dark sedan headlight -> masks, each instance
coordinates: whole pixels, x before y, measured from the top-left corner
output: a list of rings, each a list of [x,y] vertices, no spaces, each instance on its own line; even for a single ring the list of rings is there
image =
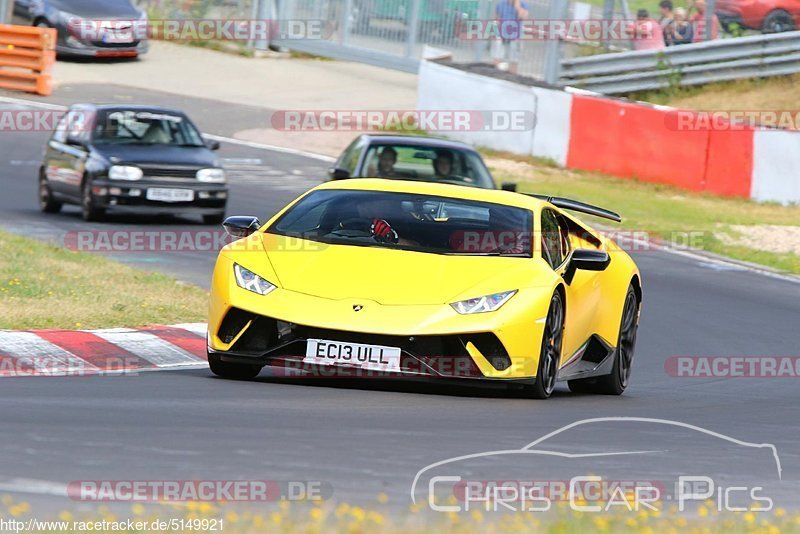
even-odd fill
[[[140,180],[143,176],[143,171],[139,168],[134,166],[118,165],[114,165],[109,168],[108,175],[109,179],[114,180],[135,181]]]
[[[226,180],[225,170],[218,168],[206,168],[198,171],[196,175],[197,180],[201,182],[212,183],[224,183]]]

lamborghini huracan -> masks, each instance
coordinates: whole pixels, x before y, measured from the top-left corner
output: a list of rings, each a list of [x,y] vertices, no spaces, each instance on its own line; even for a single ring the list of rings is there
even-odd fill
[[[503,381],[536,398],[549,398],[558,382],[566,381],[571,391],[620,395],[629,384],[643,291],[639,269],[625,251],[570,213],[578,212],[621,221],[616,213],[574,200],[442,184],[382,179],[330,181],[303,194],[262,226],[256,217],[228,217],[223,226],[237,239],[221,250],[213,274],[208,327],[208,360],[213,374],[241,380],[257,376],[264,366],[296,376],[386,376]]]

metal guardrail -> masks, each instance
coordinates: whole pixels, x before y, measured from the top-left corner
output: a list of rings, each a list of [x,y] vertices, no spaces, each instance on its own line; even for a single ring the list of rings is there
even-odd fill
[[[619,94],[637,91],[660,89],[675,85],[687,86],[739,79],[791,74],[800,72],[800,31],[727,39],[670,47],[659,50],[646,50],[606,54],[565,60],[561,61],[560,85],[571,86],[606,94]]]

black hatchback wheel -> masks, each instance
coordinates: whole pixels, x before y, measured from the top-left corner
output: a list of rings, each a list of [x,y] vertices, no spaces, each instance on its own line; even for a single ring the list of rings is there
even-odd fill
[[[564,326],[564,304],[560,293],[556,291],[552,297],[549,310],[545,322],[537,374],[535,381],[528,391],[531,397],[539,399],[546,399],[550,397],[555,387],[561,356]]]
[[[85,180],[82,189],[82,199],[81,204],[82,212],[82,216],[85,221],[101,221],[105,213],[105,210],[97,207],[91,191],[91,183],[87,180]]]
[[[42,176],[39,181],[39,202],[40,210],[45,213],[56,213],[60,211],[62,207],[62,203],[54,200],[51,189],[46,179]]]

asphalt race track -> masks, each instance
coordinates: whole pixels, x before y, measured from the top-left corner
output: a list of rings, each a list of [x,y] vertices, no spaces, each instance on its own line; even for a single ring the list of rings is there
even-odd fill
[[[563,385],[549,401],[532,401],[509,391],[453,385],[377,381],[363,382],[278,380],[265,375],[247,383],[214,378],[208,370],[153,372],[128,377],[0,379],[0,491],[10,491],[62,506],[67,502],[57,489],[73,480],[170,479],[260,479],[320,481],[331,486],[334,498],[352,503],[371,502],[384,491],[397,506],[407,506],[415,474],[429,464],[455,456],[502,449],[517,449],[561,427],[583,419],[622,416],[671,420],[699,427],[745,442],[774,444],[780,459],[782,480],[763,462],[738,460],[741,446],[721,439],[695,439],[671,426],[645,422],[607,421],[597,423],[579,439],[556,440],[554,447],[568,453],[593,453],[623,449],[655,451],[647,457],[654,473],[688,473],[702,476],[712,463],[728,462],[718,469],[751,485],[768,487],[777,504],[799,509],[800,449],[796,422],[799,393],[796,378],[677,378],[665,372],[665,361],[672,356],[800,356],[800,284],[702,258],[654,250],[633,253],[644,277],[644,306],[631,386],[622,397],[600,397],[570,394]],[[110,223],[85,225],[74,207],[58,215],[40,214],[36,202],[36,171],[46,133],[0,132],[0,224],[11,231],[58,242],[68,231],[90,229],[143,229],[204,230],[211,228],[187,219],[113,218]],[[323,179],[326,161],[225,143],[219,154],[239,170],[232,175],[229,214],[253,214],[265,219],[286,202]],[[207,133],[229,135],[260,121],[245,108],[111,87],[63,90],[49,102],[128,98],[183,107]],[[215,253],[116,253],[115,258],[207,287]],[[494,476],[491,464],[475,467],[468,476],[485,479]],[[619,461],[611,457],[596,457],[594,472]]]

